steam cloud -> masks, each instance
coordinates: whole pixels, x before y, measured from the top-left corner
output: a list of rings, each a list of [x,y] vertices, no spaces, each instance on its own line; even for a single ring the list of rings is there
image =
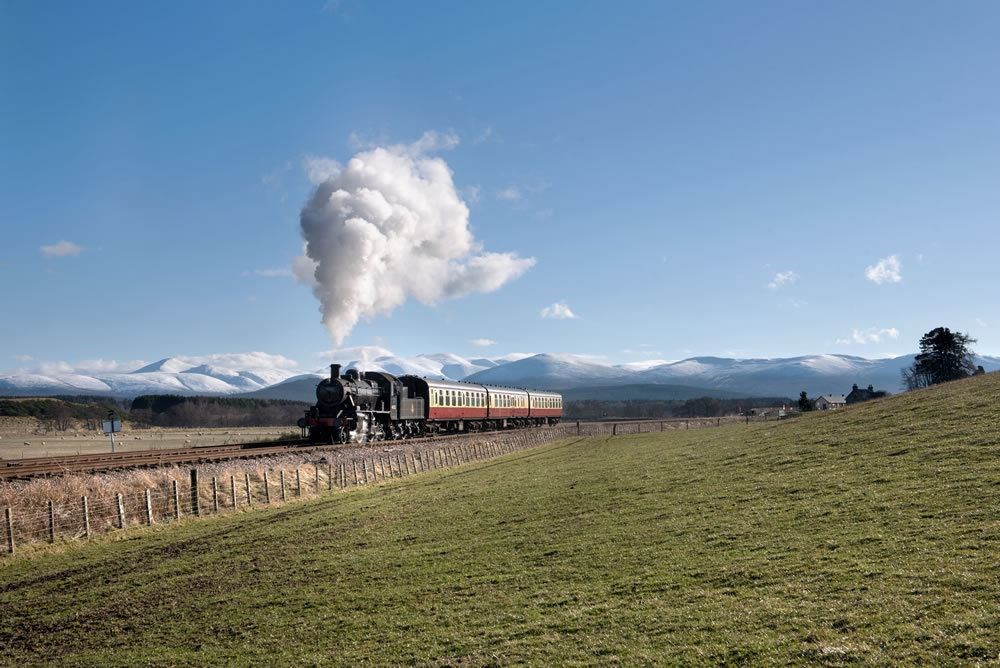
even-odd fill
[[[342,169],[332,161],[311,159],[309,172],[319,183],[300,214],[300,227],[306,243],[305,254],[294,261],[293,270],[300,281],[310,284],[321,306],[322,319],[336,344],[340,345],[360,319],[388,313],[412,297],[425,304],[473,293],[493,291],[527,271],[536,261],[532,258],[521,258],[515,253],[485,253],[469,229],[469,211],[455,188],[450,169],[443,159],[426,155],[428,151],[455,146],[457,138],[428,133],[413,145],[377,147],[357,153]]]

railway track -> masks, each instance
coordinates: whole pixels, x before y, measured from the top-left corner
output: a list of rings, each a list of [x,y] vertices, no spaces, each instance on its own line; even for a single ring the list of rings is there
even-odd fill
[[[69,473],[85,473],[130,468],[152,467],[175,464],[194,464],[281,454],[293,451],[309,451],[326,446],[300,447],[306,441],[298,440],[232,444],[213,446],[106,453],[0,460],[0,479],[26,478]]]
[[[170,449],[147,450],[113,453],[103,453],[0,460],[0,480],[23,479],[77,473],[89,473],[136,468],[148,468],[169,465],[190,465],[277,455],[341,449],[359,445],[369,446],[374,445],[433,443],[454,439],[499,432],[485,432],[478,434],[459,434],[407,439],[400,441],[379,441],[374,443],[337,445],[315,444],[309,445],[307,440],[258,442]]]

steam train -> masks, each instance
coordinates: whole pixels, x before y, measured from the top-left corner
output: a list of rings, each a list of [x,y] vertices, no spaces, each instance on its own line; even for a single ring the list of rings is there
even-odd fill
[[[380,441],[447,433],[475,432],[557,424],[562,416],[563,400],[558,393],[448,381],[431,380],[411,375],[397,376],[382,372],[360,372],[352,367],[342,375],[340,364],[332,364],[330,377],[319,381],[316,390],[317,403],[298,421],[298,427],[307,430],[310,442],[339,443]]]

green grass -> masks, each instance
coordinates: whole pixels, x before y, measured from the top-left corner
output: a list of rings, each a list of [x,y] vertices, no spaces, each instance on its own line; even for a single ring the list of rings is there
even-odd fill
[[[693,663],[756,662],[997,663],[1000,650],[1000,374],[794,421],[558,443],[490,462],[263,511],[126,534],[124,538],[18,558],[0,566],[0,663],[130,664],[279,663],[472,664],[505,663]]]

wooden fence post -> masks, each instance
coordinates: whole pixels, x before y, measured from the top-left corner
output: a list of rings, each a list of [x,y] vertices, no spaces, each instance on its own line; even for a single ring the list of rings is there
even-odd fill
[[[269,487],[268,473],[266,468],[263,473],[263,479],[265,499],[265,503],[269,505],[271,502]]]
[[[48,535],[50,544],[55,542],[55,522],[54,505],[52,500],[48,500]]]
[[[238,499],[236,491],[236,486],[235,475],[231,473],[230,480],[230,489],[232,501],[232,505],[234,509],[238,508]]]
[[[148,526],[152,526],[154,522],[152,504],[151,496],[151,492],[148,488],[144,490],[145,508],[146,520]]]
[[[175,519],[179,519],[181,515],[179,503],[179,491],[178,484],[176,480],[172,480],[173,501],[174,505],[174,515]]]
[[[285,474],[284,469],[279,470],[280,488],[280,497],[282,502],[286,502],[286,495]]]
[[[200,516],[200,507],[198,493],[198,471],[196,468],[192,468],[190,472],[191,502],[192,514],[196,516]]]
[[[581,435],[581,424],[579,420],[577,420],[576,423],[576,432],[578,436]]]
[[[302,493],[301,476],[301,472],[299,466],[296,469],[296,496],[301,498]]]
[[[7,537],[7,544],[9,554],[14,554],[15,550],[15,545],[13,523],[12,509],[8,506],[5,510],[5,521]]]
[[[332,490],[334,485],[333,464],[331,460],[328,469],[328,490]],[[343,463],[338,463],[338,472],[343,467]],[[341,483],[343,479],[341,476]]]
[[[361,461],[362,465],[363,484],[368,486],[369,482],[367,466],[367,461],[363,457]]]
[[[81,497],[83,521],[84,537],[89,539],[91,534],[88,497],[85,495]]]
[[[359,485],[359,478],[358,474],[357,459],[352,460],[353,471],[354,485],[355,487]]]
[[[217,477],[213,476],[211,480],[212,497],[213,505],[213,512],[218,514],[219,510],[219,503],[218,484]]]
[[[314,475],[315,473],[314,482],[314,492],[319,495],[319,468],[318,463],[314,463]]]
[[[395,456],[397,467],[397,468],[400,472],[400,476],[408,475],[409,471],[407,470],[404,474],[403,469],[403,468],[400,462],[400,455],[397,453]]]
[[[118,529],[125,529],[125,513],[123,501],[123,497],[121,493],[117,493],[116,496],[117,513],[118,521]]]
[[[252,508],[253,502],[252,498],[251,487],[250,474],[246,471],[244,475],[245,483],[245,490],[247,506]]]
[[[616,422],[614,425],[613,423],[612,435],[615,436],[617,435],[617,431],[618,425]]]

